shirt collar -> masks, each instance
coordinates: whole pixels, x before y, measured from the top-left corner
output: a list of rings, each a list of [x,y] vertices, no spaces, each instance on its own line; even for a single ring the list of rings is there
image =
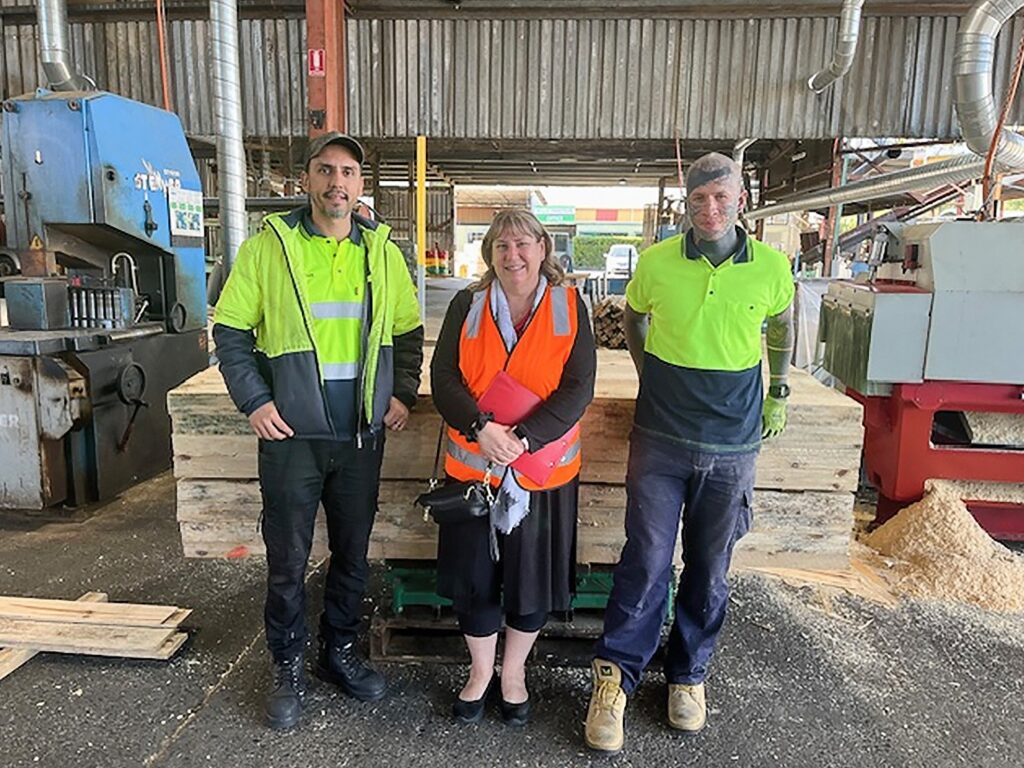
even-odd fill
[[[311,215],[311,208],[307,207],[303,209],[301,220],[301,224],[306,233],[311,236],[325,237],[316,226]],[[362,245],[362,238],[361,231],[353,219],[350,233],[347,239],[357,246]]]
[[[734,264],[745,263],[751,261],[747,232],[740,226],[736,224],[736,230],[739,237],[739,245],[737,249],[731,257]],[[692,227],[687,231],[682,243],[682,250],[683,254],[687,259],[694,260],[699,260],[703,255],[698,246],[694,237]]]

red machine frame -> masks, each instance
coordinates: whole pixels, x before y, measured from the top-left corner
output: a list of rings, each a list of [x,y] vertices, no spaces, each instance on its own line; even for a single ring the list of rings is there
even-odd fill
[[[935,413],[939,411],[974,411],[1024,414],[1024,386],[1018,385],[928,381],[920,384],[894,384],[889,396],[866,396],[849,388],[846,393],[864,406],[864,459],[869,481],[879,489],[877,522],[883,522],[903,507],[921,498],[926,478],[1024,483],[1024,451],[934,445],[931,440]],[[1024,504],[965,498],[966,504],[981,526],[995,538],[1024,541]]]

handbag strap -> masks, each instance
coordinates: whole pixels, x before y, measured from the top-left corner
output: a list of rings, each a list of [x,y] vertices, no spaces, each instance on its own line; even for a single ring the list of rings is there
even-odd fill
[[[432,476],[430,484],[431,488],[436,487],[440,481],[440,467],[441,449],[444,438],[445,424],[443,417],[440,422],[434,461]]]

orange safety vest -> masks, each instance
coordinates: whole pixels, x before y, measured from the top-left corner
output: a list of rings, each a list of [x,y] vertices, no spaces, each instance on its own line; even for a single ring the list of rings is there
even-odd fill
[[[490,308],[490,288],[476,292],[461,331],[459,351],[461,372],[466,385],[476,401],[481,398],[497,374],[502,370],[545,401],[557,388],[577,335],[576,290],[562,286],[549,286],[511,353],[507,352],[499,328]],[[449,427],[445,469],[449,475],[461,481],[484,480],[488,462],[481,454],[478,442],[468,440],[454,428]],[[517,482],[526,490],[548,490],[566,484],[579,474],[581,459],[578,424],[574,424],[565,434],[569,441],[562,459],[543,485],[538,485],[514,470]],[[499,485],[503,471],[490,475],[492,484]]]

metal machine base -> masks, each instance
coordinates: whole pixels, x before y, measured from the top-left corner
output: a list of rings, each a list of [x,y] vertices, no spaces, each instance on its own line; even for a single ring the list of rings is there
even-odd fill
[[[878,522],[883,522],[903,507],[920,499],[927,479],[965,480],[1016,483],[1024,482],[1024,451],[1007,448],[936,444],[933,439],[935,416],[938,411],[975,411],[1024,414],[1024,387],[1016,385],[928,381],[921,384],[895,384],[887,397],[865,396],[853,389],[847,389],[847,394],[864,405],[864,461],[869,481],[879,489]],[[995,538],[1024,541],[1024,505],[965,498],[968,507],[981,526]]]

